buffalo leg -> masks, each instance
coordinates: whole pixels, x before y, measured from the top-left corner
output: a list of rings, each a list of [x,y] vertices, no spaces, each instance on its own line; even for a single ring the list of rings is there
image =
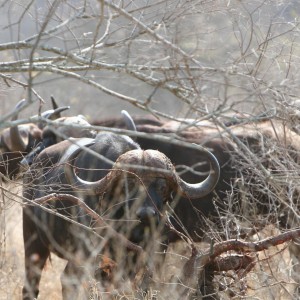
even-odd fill
[[[26,280],[23,289],[23,300],[32,299],[37,298],[39,291],[39,285],[42,271],[45,265],[46,261],[49,256],[49,251],[43,244],[40,240],[36,239],[36,240],[32,241],[29,246],[25,247],[25,276]]]
[[[33,299],[38,297],[39,291],[39,285],[42,271],[45,265],[46,261],[50,254],[49,250],[41,240],[38,235],[35,229],[35,225],[29,215],[25,212],[23,215],[23,233],[25,252],[25,284],[22,291],[23,300]]]
[[[84,286],[84,282],[83,282],[87,277],[87,275],[83,267],[80,267],[73,263],[69,261],[67,264],[61,277],[62,291],[63,299],[66,300],[71,300],[78,299],[81,288],[84,287],[84,295],[80,294],[80,299],[88,299],[88,286]]]

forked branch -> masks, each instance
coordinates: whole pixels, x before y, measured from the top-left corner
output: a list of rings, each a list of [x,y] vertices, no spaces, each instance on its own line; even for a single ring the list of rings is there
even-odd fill
[[[202,296],[209,294],[215,294],[212,283],[215,274],[224,271],[226,272],[232,270],[237,272],[240,278],[245,276],[255,265],[255,257],[248,254],[270,249],[268,248],[282,244],[300,237],[300,229],[294,229],[278,235],[270,237],[260,241],[254,242],[247,242],[233,239],[214,244],[207,250],[204,253],[200,253],[194,246],[193,248],[191,257],[184,266],[181,279],[186,285],[190,284],[196,280],[198,281],[198,288]],[[224,253],[230,251],[234,251],[240,254],[229,254],[225,256],[220,256]]]

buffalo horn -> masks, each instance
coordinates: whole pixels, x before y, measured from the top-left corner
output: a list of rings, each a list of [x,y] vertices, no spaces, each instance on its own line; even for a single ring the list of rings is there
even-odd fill
[[[18,126],[14,126],[10,128],[11,146],[12,149],[9,150],[14,151],[19,151],[23,152],[27,150],[26,149],[27,146],[24,141],[19,131],[19,130]],[[23,107],[26,101],[27,100],[23,99],[22,100],[18,102],[14,110],[16,113],[11,119],[11,121],[13,121],[17,120],[18,116],[18,112],[21,107]]]
[[[48,110],[42,113],[41,116],[45,118],[50,120],[54,120],[59,118],[61,117],[60,113],[66,110],[70,109],[70,106],[62,106],[64,107],[60,107],[55,109]]]
[[[215,187],[218,182],[220,175],[220,167],[218,161],[214,155],[209,151],[206,149],[202,149],[207,153],[207,157],[210,164],[210,172],[207,178],[203,181],[198,183],[192,184],[185,182],[175,171],[175,177],[177,182],[180,189],[186,197],[191,199],[204,197],[205,196],[211,192]]]
[[[19,126],[12,126],[9,131],[11,142],[11,151],[15,151],[26,152],[27,146],[25,142],[26,138],[22,137],[22,135],[19,130]],[[55,107],[54,109],[46,111],[42,113],[42,117],[53,120],[59,118],[61,112],[66,110],[70,108],[69,106],[65,106],[61,107]],[[21,107],[23,107],[26,102],[26,99],[22,99],[22,100],[18,102],[14,110],[17,113],[11,118],[11,122],[17,120],[18,116],[18,112]],[[42,124],[38,124],[38,128],[42,129],[43,125]],[[30,133],[27,133],[27,141],[28,139],[28,134]]]
[[[125,110],[122,110],[121,113],[123,117],[123,119],[125,123],[128,130],[135,131],[135,132],[137,131],[136,128],[135,124],[132,118],[129,113]]]
[[[69,162],[77,156],[82,149],[78,148],[67,158],[67,162],[65,165],[65,173],[69,182],[69,184],[77,186],[89,194],[94,195],[100,194],[104,192],[104,188],[123,171],[118,169],[118,165],[122,165],[122,160],[127,166],[133,164],[132,168],[125,168],[130,171],[135,172],[134,165],[144,166],[141,162],[145,162],[146,155],[148,163],[145,164],[145,167],[151,167],[156,169],[155,171],[151,170],[152,176],[159,177],[164,177],[171,182],[173,186],[177,186],[187,198],[199,198],[203,197],[212,191],[219,180],[220,170],[219,164],[216,158],[212,153],[205,149],[201,150],[206,152],[210,165],[210,172],[208,176],[205,180],[198,183],[192,184],[186,182],[180,178],[170,160],[161,152],[153,150],[132,150],[120,156],[110,172],[103,178],[95,182],[91,182],[83,180],[76,175],[74,169]],[[153,165],[152,162],[156,162]]]

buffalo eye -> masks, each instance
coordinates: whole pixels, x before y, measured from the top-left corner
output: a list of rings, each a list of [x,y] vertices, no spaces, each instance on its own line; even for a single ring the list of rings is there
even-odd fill
[[[165,195],[166,196],[168,192],[169,188],[168,188],[166,180],[162,178],[158,178],[155,182],[155,188],[158,193],[162,195]]]
[[[128,178],[125,180],[124,189],[125,192],[129,197],[134,195],[134,194],[138,192],[139,186],[140,185],[138,185],[136,180],[132,178]]]

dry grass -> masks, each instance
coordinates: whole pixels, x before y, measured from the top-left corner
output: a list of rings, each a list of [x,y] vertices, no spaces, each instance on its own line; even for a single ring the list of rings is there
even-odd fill
[[[2,248],[0,286],[0,300],[9,299],[14,300],[21,299],[21,294],[24,277],[24,252],[22,232],[22,209],[20,204],[11,199],[5,198],[6,202],[1,214],[1,222],[5,221],[4,233],[1,237]],[[59,277],[64,267],[65,262],[54,255],[52,255],[52,261],[47,263],[47,267],[42,277],[40,299],[58,300],[62,299],[61,294],[60,280]],[[5,187],[11,190],[12,189],[19,193],[20,188],[13,187],[13,185],[5,186]]]
[[[227,274],[222,274],[216,277],[216,281],[222,284],[225,290],[220,293],[223,299],[228,299],[232,298],[239,299],[294,299],[293,294],[296,284],[291,277],[292,271],[292,258],[286,244],[282,246],[272,247],[267,251],[257,254],[257,263],[253,270],[242,280],[238,279],[235,273]],[[5,204],[1,213],[1,222],[5,222],[5,226],[2,230],[1,242],[2,243],[1,252],[0,300],[9,299],[16,300],[21,298],[21,292],[23,283],[24,271],[24,258],[22,234],[22,213],[21,205],[13,199],[4,198]],[[183,266],[187,260],[190,254],[189,248],[183,243],[178,243],[171,246],[168,252],[162,274],[156,279],[159,284],[152,292],[152,299],[168,299],[171,294],[174,299],[181,299],[176,296],[176,291],[174,283],[177,279]],[[60,275],[66,262],[52,255],[52,260],[47,262],[47,266],[43,273],[40,288],[40,294],[39,299],[57,300],[62,299],[61,292]],[[270,226],[252,238],[255,240],[261,239],[267,236],[279,234],[277,230]],[[119,292],[113,291],[114,297],[108,295],[108,299],[134,299],[131,293]],[[21,189],[12,186],[4,186],[17,193]],[[200,248],[207,248],[209,245],[203,243],[196,245]]]

